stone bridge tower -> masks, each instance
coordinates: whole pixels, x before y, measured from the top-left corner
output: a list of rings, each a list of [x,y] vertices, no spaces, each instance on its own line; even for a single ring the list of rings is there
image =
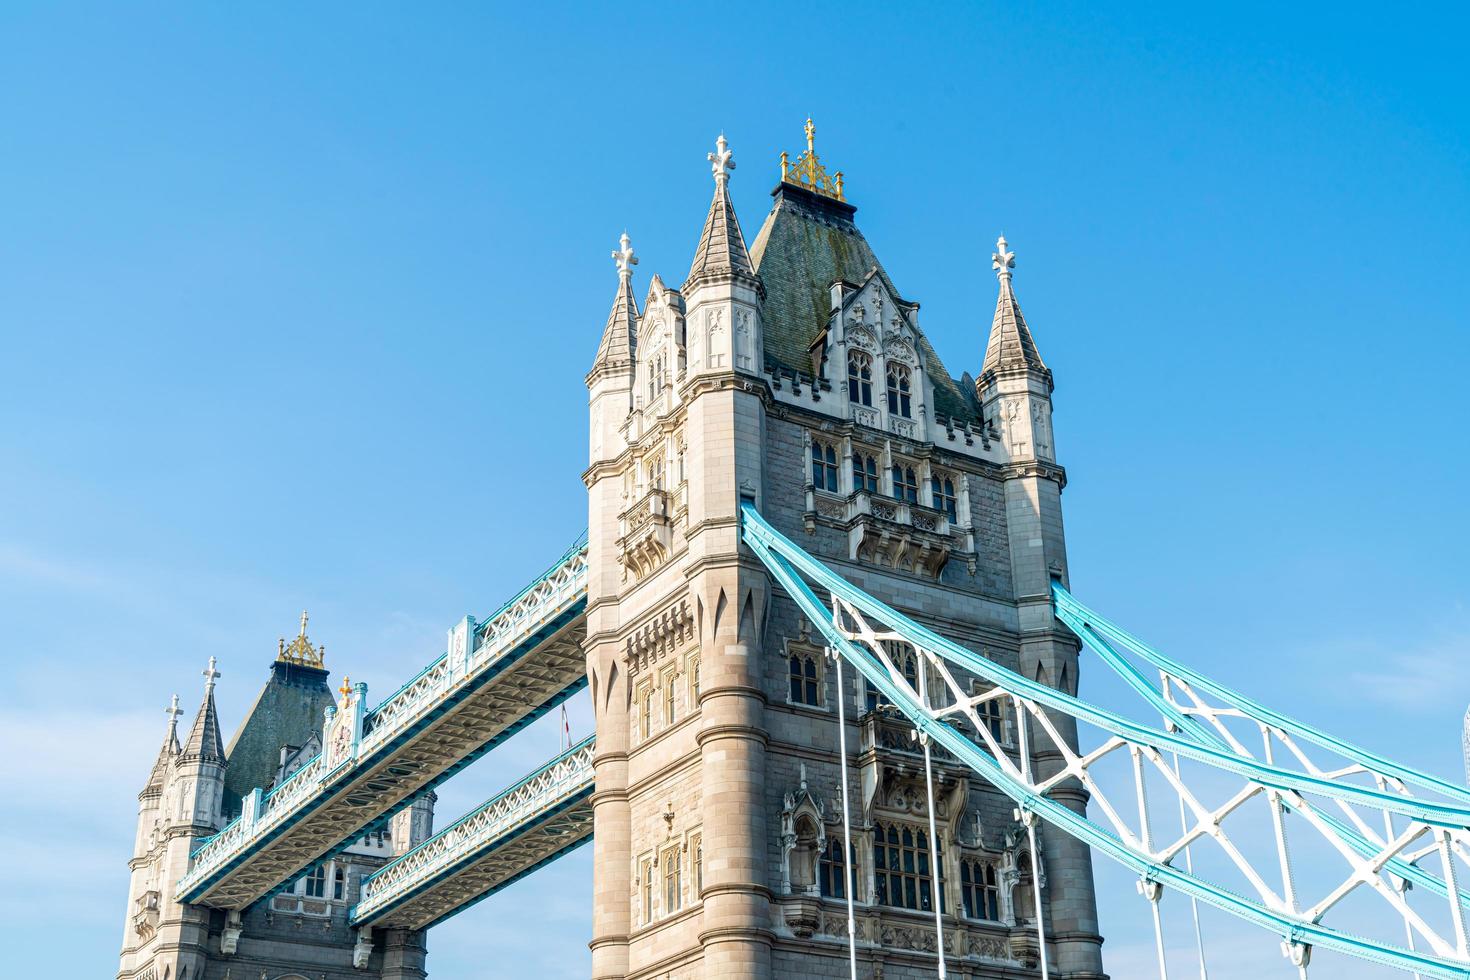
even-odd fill
[[[900,294],[857,227],[842,177],[820,162],[808,120],[806,152],[793,163],[785,153],[770,215],[748,248],[727,189],[736,163],[722,135],[708,157],[715,189],[688,275],[677,290],[653,275],[640,309],[632,284],[636,260],[626,234],[617,252],[618,288],[588,380],[590,413],[588,671],[597,724],[593,978],[847,976],[844,863],[854,867],[860,976],[933,977],[937,965],[929,875],[940,874],[949,972],[974,978],[1031,976],[1038,960],[1034,889],[1043,896],[1052,976],[1091,980],[1103,977],[1089,853],[1048,833],[1032,855],[1005,799],[952,760],[937,765],[937,841],[929,841],[922,769],[901,722],[848,672],[843,690],[810,629],[739,541],[739,503],[752,499],[771,522],[862,588],[1002,664],[1075,691],[1078,643],[1050,617],[1049,581],[1067,576],[1059,497],[1065,478],[1051,441],[1051,382],[1011,287],[1012,254],[1002,240],[992,262],[1002,281],[979,381],[952,378],[919,328],[918,305]],[[854,850],[842,851],[836,700],[846,699]],[[992,729],[1014,747],[1014,720],[997,708]],[[994,297],[978,278],[975,307]]]
[[[242,798],[259,786],[269,791],[320,752],[323,711],[335,703],[321,648],[308,641],[304,612],[298,637],[280,642],[268,679],[227,747],[213,696],[219,674],[211,657],[202,702],[184,743],[177,738],[178,697],[173,697],[165,740],[139,798],[139,815],[118,979],[131,980],[310,980],[370,977],[385,980],[417,980],[426,976],[423,935],[390,931],[371,946],[358,946],[346,920],[349,907],[356,901],[362,878],[431,834],[433,794],[402,809],[387,825],[371,829],[299,878],[239,914],[175,902],[173,888],[188,869],[190,852],[240,813]]]

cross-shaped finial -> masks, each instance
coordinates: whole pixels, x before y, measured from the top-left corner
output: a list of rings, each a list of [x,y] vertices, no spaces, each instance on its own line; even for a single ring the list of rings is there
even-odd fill
[[[620,238],[620,248],[610,254],[615,260],[618,271],[620,277],[627,278],[631,276],[632,266],[638,264],[638,260],[631,246],[629,235],[625,231]]]
[[[814,139],[815,127],[812,119],[809,116],[805,124],[805,134],[807,142],[808,151],[809,155],[814,153]]]
[[[992,257],[992,267],[997,272],[998,278],[1008,278],[1012,275],[1010,271],[1014,266],[1014,252],[1008,250],[1008,243],[1002,234],[997,240],[996,251]]]
[[[728,171],[735,169],[736,165],[732,153],[729,149],[725,136],[722,132],[716,141],[716,151],[706,155],[712,166],[712,174],[717,182],[723,182],[728,180]]]
[[[216,670],[217,658],[212,655],[209,659],[208,668],[202,673],[206,680],[206,692],[212,691],[216,681],[222,674]]]
[[[179,698],[177,694],[173,694],[170,705],[165,711],[169,718],[169,727],[171,731],[176,729],[178,717],[183,713],[179,706]]]
[[[344,675],[344,679],[339,691],[342,696],[342,702],[344,710],[348,706],[350,694],[352,690],[350,678]]]

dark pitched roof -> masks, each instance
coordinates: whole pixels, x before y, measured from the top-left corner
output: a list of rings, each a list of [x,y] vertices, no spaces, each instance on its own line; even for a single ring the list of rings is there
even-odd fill
[[[205,697],[179,755],[181,761],[223,762],[225,758],[224,749],[215,704],[213,685],[209,683],[206,687]]]
[[[171,720],[165,739],[143,790],[144,794],[161,792],[165,781],[168,766],[180,752],[180,744],[177,736],[176,721]]]
[[[242,798],[257,787],[268,788],[280,768],[282,746],[303,746],[321,728],[325,708],[335,700],[327,681],[329,675],[326,670],[276,660],[271,667],[271,676],[263,687],[228,747],[223,806],[227,817],[239,811]]]
[[[856,207],[784,182],[773,191],[774,204],[750,250],[754,266],[766,289],[763,315],[764,353],[767,369],[811,374],[810,348],[829,321],[831,284],[838,280],[861,284],[875,270],[893,296],[901,296],[853,220]],[[948,373],[927,339],[918,333],[918,342],[935,387],[935,411],[963,421],[977,420],[980,414],[973,391],[966,392]]]
[[[1001,269],[999,293],[982,369],[982,377],[989,372],[1018,369],[1030,369],[1040,372],[1047,371],[1021,310],[1013,289],[1009,267]]]
[[[618,288],[611,311],[600,342],[594,366],[631,362],[636,350],[636,329],[638,310],[632,289],[630,276],[620,276]]]
[[[729,198],[726,181],[716,179],[716,188],[697,249],[683,290],[687,295],[692,284],[705,276],[740,275],[754,278],[754,269],[732,204]]]

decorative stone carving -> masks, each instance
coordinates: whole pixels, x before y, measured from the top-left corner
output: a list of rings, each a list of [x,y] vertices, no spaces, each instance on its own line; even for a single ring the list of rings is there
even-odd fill
[[[754,369],[753,316],[749,310],[739,309],[735,315],[735,348],[736,368],[749,371]]]
[[[891,333],[886,340],[884,352],[886,358],[911,366],[916,366],[919,361],[914,350],[902,337]]]
[[[1012,456],[1027,455],[1031,442],[1027,437],[1027,415],[1022,399],[1008,399],[1003,402],[1001,410],[1004,420],[1007,448]]]
[[[811,938],[821,927],[823,919],[820,900],[809,896],[798,898],[782,901],[782,912],[785,923],[798,938]]]
[[[359,933],[356,943],[353,949],[353,967],[360,970],[367,968],[373,947],[372,934],[371,928],[363,928]]]
[[[800,782],[798,790],[786,793],[781,817],[782,879],[782,892],[786,894],[801,894],[815,896],[819,894],[818,869],[819,856],[826,844],[823,804],[809,790],[804,762],[800,770]]]
[[[848,337],[849,344],[865,351],[876,352],[879,346],[876,334],[869,328],[861,324],[860,320],[849,320],[850,331]]]
[[[694,618],[686,597],[654,616],[627,639],[626,659],[629,675],[635,675],[642,670],[654,665],[665,657],[682,649],[694,639]]]
[[[651,489],[619,517],[623,532],[618,541],[620,563],[636,578],[643,578],[664,563],[672,550],[673,538],[673,520],[668,493],[660,489]]]
[[[243,930],[240,911],[236,910],[228,910],[226,919],[226,923],[221,933],[220,942],[221,954],[227,956],[233,955],[237,952],[238,944]]]
[[[1007,943],[998,938],[970,932],[965,936],[964,955],[1004,961],[1011,959],[1010,949]]]
[[[725,344],[725,327],[723,323],[723,311],[719,309],[713,309],[708,311],[706,318],[708,339],[707,348],[709,366],[716,368],[725,366],[724,356]]]
[[[1037,455],[1045,459],[1053,458],[1051,442],[1050,409],[1047,403],[1038,401],[1032,404],[1032,429]]]
[[[133,925],[136,933],[143,939],[148,939],[155,933],[160,917],[160,892],[156,890],[150,890],[145,892],[137,898],[133,918]]]

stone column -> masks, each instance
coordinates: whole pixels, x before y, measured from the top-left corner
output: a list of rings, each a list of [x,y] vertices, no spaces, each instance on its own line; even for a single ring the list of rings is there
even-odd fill
[[[1075,638],[1054,617],[1050,593],[1053,575],[1066,583],[1066,554],[1060,502],[1062,474],[1055,466],[1040,462],[1013,466],[1006,483],[1007,516],[1021,641],[1020,664],[1023,674],[1073,694],[1077,690],[1079,646]],[[1090,850],[1084,843],[1042,822],[1039,826],[1040,867],[1047,881],[1043,894],[1054,976],[1068,980],[1101,980],[1104,975]],[[1030,735],[1035,773],[1044,779],[1064,767],[1064,757],[1041,728],[1033,722]],[[1052,791],[1051,797],[1079,814],[1085,814],[1089,796],[1077,780],[1069,780]],[[1073,752],[1078,748],[1076,722],[1070,716],[1048,711],[1049,719]]]
[[[633,852],[628,769],[630,726],[627,681],[613,641],[605,640],[588,649],[588,673],[598,681],[592,688],[597,736],[594,758],[595,788],[591,799],[594,817],[594,866],[593,923],[591,943],[593,980],[619,980],[629,972],[629,936],[631,931],[632,857]]]
[[[382,980],[423,980],[427,977],[426,962],[426,947],[424,934],[418,931],[401,929],[389,929],[380,933],[382,948]]]
[[[696,589],[703,601],[701,632],[701,726],[698,739],[701,753],[704,868],[702,944],[706,977],[771,977],[770,891],[767,882],[764,697],[760,685],[761,656],[758,621],[765,603],[764,574],[735,566],[702,572]]]

